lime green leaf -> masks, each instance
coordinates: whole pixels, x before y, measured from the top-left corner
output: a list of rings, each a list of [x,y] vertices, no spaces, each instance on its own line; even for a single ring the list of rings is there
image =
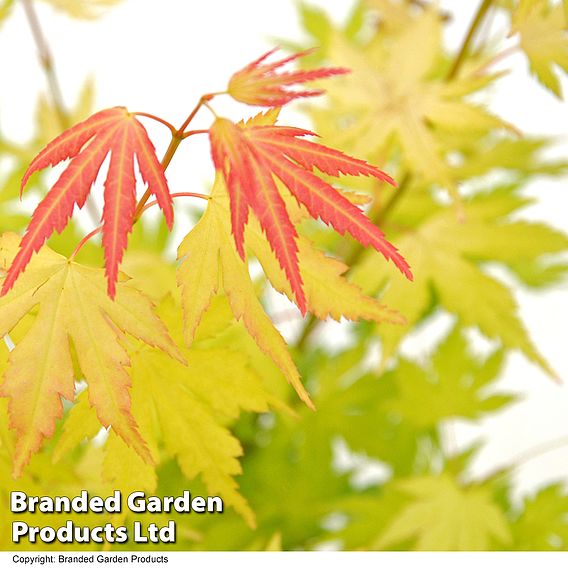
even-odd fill
[[[456,169],[456,175],[462,179],[466,179],[500,171],[506,171],[519,177],[537,175],[564,175],[568,169],[568,162],[559,160],[555,161],[544,159],[544,152],[552,146],[551,141],[544,138],[525,137],[521,138],[505,138],[501,137],[496,140],[480,141],[476,139],[472,140],[472,148],[468,151],[464,152],[463,161]]]
[[[533,261],[522,261],[518,262],[512,262],[507,265],[513,271],[517,278],[527,286],[535,288],[545,288],[559,283],[565,280],[568,269],[568,264],[549,264],[545,262]]]
[[[455,194],[457,181],[446,158],[447,148],[439,132],[456,132],[479,136],[496,129],[515,130],[510,125],[494,116],[481,106],[465,99],[493,79],[485,76],[482,80],[456,79],[447,83],[435,75],[436,69],[443,56],[441,34],[441,20],[435,10],[429,8],[411,21],[396,37],[396,48],[378,47],[375,42],[365,50],[351,44],[338,32],[334,33],[329,49],[330,58],[334,64],[352,69],[352,74],[333,82],[327,89],[330,102],[329,108],[311,110],[318,132],[346,150],[372,159],[393,151],[392,143],[398,149],[405,168],[429,182],[436,182]]]
[[[448,476],[428,477],[410,479],[396,483],[398,489],[413,500],[396,517],[375,542],[375,546],[380,549],[388,548],[412,538],[413,550],[448,551],[467,551],[486,550],[497,544],[501,545],[510,543],[511,537],[506,518],[503,513],[493,501],[490,492],[484,487],[472,485],[468,486],[461,485]]]
[[[515,196],[507,193],[494,195],[482,194],[464,205],[466,221],[462,223],[457,220],[453,211],[445,210],[431,217],[413,233],[405,234],[395,242],[408,259],[416,276],[415,283],[409,284],[378,269],[372,253],[366,252],[361,262],[353,271],[353,278],[368,294],[384,290],[381,300],[402,313],[411,325],[422,320],[436,303],[449,312],[457,315],[464,326],[476,326],[486,337],[499,339],[505,349],[520,349],[527,358],[537,364],[550,375],[555,376],[554,372],[535,347],[517,314],[517,306],[512,294],[508,288],[483,270],[482,261],[496,260],[506,265],[516,265],[520,262],[535,262],[544,255],[564,251],[568,246],[568,239],[559,232],[540,224],[519,221],[513,222],[502,216],[520,205]],[[405,328],[383,327],[376,331],[382,339],[385,359],[393,355],[406,332]]]
[[[517,9],[513,15],[513,29],[520,33],[520,45],[528,57],[531,70],[536,76],[540,83],[561,99],[562,95],[558,72],[559,68],[568,73],[568,38],[565,9],[559,4],[554,4],[547,0],[521,0]]]
[[[430,365],[425,368],[402,359],[393,372],[398,389],[398,396],[394,399],[386,402],[385,407],[398,415],[404,421],[425,429],[434,427],[440,422],[449,418],[458,418],[474,419],[488,412],[492,412],[510,403],[516,397],[499,394],[489,394],[486,386],[497,378],[502,366],[503,352],[497,351],[483,362],[468,352],[465,339],[459,329],[455,328],[448,336],[436,352]]]
[[[512,523],[512,530],[515,550],[537,551],[546,550],[568,550],[568,496],[563,486],[554,484],[542,489],[535,496],[527,497],[524,501],[522,514]]]
[[[299,6],[299,15],[302,26],[316,41],[318,45],[323,46],[327,45],[333,29],[328,17],[324,10],[323,10],[302,2]]]

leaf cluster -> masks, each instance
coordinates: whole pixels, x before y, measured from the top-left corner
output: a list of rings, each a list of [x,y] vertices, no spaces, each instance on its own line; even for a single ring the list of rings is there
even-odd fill
[[[451,441],[455,425],[492,417],[514,405],[518,395],[504,391],[499,383],[511,352],[517,351],[554,380],[557,373],[532,340],[516,300],[518,287],[540,291],[565,282],[568,237],[559,229],[523,216],[534,200],[527,190],[544,178],[565,175],[568,162],[545,158],[554,141],[522,136],[516,127],[490,111],[491,88],[507,74],[492,70],[505,56],[505,34],[515,38],[538,82],[561,98],[560,75],[568,69],[565,13],[562,5],[546,0],[495,2],[509,28],[458,52],[446,48],[444,33],[448,15],[435,3],[361,0],[344,25],[334,24],[324,11],[301,4],[300,16],[309,39],[299,53],[271,63],[269,53],[232,75],[226,93],[241,103],[269,108],[328,92],[322,104],[303,106],[321,140],[310,142],[311,131],[277,124],[279,109],[271,108],[240,122],[217,117],[207,132],[185,130],[194,115],[217,95],[205,95],[181,129],[169,126],[173,140],[160,166],[140,117],[116,108],[92,115],[94,95],[89,81],[62,125],[57,108],[43,95],[37,103],[35,136],[27,144],[15,145],[0,135],[0,155],[8,164],[0,179],[0,278],[5,294],[0,299],[0,486],[1,525],[11,522],[6,503],[13,487],[41,495],[73,495],[83,488],[97,494],[138,489],[164,496],[185,490],[220,495],[230,509],[220,518],[176,516],[179,550],[253,550],[342,548],[352,550],[568,550],[568,498],[563,480],[516,499],[514,479],[517,464],[499,464],[484,476],[471,475],[484,440],[459,448]],[[172,195],[163,172],[181,142],[199,132],[209,134],[215,175],[204,208],[191,209],[192,227],[180,244],[171,239]],[[425,357],[410,356],[402,348],[415,331],[425,330],[442,313],[451,324]],[[92,206],[102,222],[104,256],[91,239],[76,247],[85,227],[71,214],[76,206]],[[74,18],[93,19],[117,1],[46,1]],[[111,157],[102,215],[87,196],[109,150]],[[17,201],[24,178],[30,194],[47,196],[30,223]],[[153,192],[167,217],[154,225],[142,215]],[[68,158],[72,161],[52,189],[42,168]],[[149,188],[136,205],[136,172]],[[479,354],[475,333],[490,341],[486,355]],[[11,2],[0,2],[0,24],[10,14]],[[288,319],[300,332],[295,336],[280,322]],[[101,524],[101,518],[86,515],[81,524]],[[332,335],[347,328],[348,343]],[[93,123],[112,114],[110,127]],[[177,261],[167,253],[179,244]],[[295,61],[300,70],[281,71]]]

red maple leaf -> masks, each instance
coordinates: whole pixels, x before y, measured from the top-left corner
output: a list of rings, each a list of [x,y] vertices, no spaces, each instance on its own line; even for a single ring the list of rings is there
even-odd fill
[[[39,250],[54,231],[61,232],[67,225],[75,206],[83,207],[93,184],[107,155],[111,154],[109,169],[105,184],[102,223],[103,243],[109,295],[114,299],[119,266],[127,243],[127,237],[132,228],[136,204],[136,182],[134,164],[136,158],[141,175],[163,211],[169,228],[173,226],[173,212],[172,201],[163,169],[156,156],[155,150],[143,125],[123,107],[116,107],[98,112],[86,120],[67,130],[48,144],[31,163],[23,178],[21,188],[22,192],[32,173],[71,158],[67,167],[34,212],[17,254],[8,272],[2,288],[2,296],[10,290],[18,277],[25,269],[33,254]]]
[[[315,50],[306,50],[272,63],[265,63],[266,59],[278,50],[273,49],[234,74],[229,81],[228,92],[234,99],[246,104],[258,106],[282,106],[295,99],[321,95],[324,91],[319,89],[313,90],[293,90],[288,88],[294,85],[302,84],[311,81],[348,73],[349,69],[339,68],[322,68],[310,70],[302,70],[290,72],[278,72],[281,67],[313,52]]]
[[[287,213],[285,203],[276,186],[275,177],[283,183],[300,204],[305,206],[312,217],[319,218],[343,235],[347,232],[365,246],[372,246],[390,260],[412,281],[412,275],[408,263],[384,235],[357,206],[353,204],[331,185],[313,173],[314,167],[329,175],[371,176],[395,186],[394,181],[385,173],[364,161],[349,156],[341,152],[302,138],[314,133],[294,127],[261,125],[236,125],[227,119],[219,118],[210,129],[213,162],[217,170],[222,172],[227,183],[231,208],[232,230],[238,252],[244,259],[244,231],[250,208],[258,219],[281,266],[290,282],[299,308],[305,315],[306,303],[298,262],[297,233]]]

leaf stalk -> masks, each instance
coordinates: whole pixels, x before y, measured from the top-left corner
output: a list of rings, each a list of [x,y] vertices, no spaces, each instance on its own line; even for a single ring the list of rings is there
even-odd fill
[[[450,80],[456,77],[464,62],[469,54],[470,48],[477,32],[494,1],[495,0],[483,0],[474,16],[460,49],[447,76],[447,80]]]
[[[201,97],[198,102],[179,129],[173,129],[171,141],[161,162],[162,167],[164,171],[167,169],[182,141],[191,135],[208,131],[191,131],[186,133],[187,128],[193,120],[201,108],[206,105],[210,108],[208,103],[215,97],[225,93],[223,92],[205,94]],[[137,205],[133,220],[133,224],[137,222],[142,214],[146,204],[151,196],[151,192],[148,188]]]

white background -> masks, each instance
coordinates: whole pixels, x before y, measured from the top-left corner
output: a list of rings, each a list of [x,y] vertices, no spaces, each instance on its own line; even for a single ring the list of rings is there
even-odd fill
[[[66,102],[71,103],[88,75],[96,76],[98,108],[125,104],[130,110],[151,112],[179,125],[202,93],[224,88],[231,73],[274,45],[272,38],[302,39],[293,0],[129,0],[109,12],[107,16],[96,22],[74,22],[40,3],[38,11],[53,51]],[[549,452],[523,465],[516,477],[518,491],[524,492],[552,479],[568,480],[568,386],[556,386],[520,356],[512,355],[502,387],[522,393],[524,402],[474,427],[458,423],[452,427],[452,443],[459,447],[469,440],[482,436],[488,443],[475,464],[475,474],[482,474],[516,459],[518,455],[543,443],[565,437],[564,448]],[[45,85],[32,40],[20,5],[0,33],[0,127],[9,138],[25,141],[33,132],[33,113],[38,93]],[[528,79],[524,57],[518,55],[509,59],[515,71],[495,89],[494,110],[529,134],[558,134],[561,144],[555,155],[567,154],[568,115],[566,106]],[[552,292],[535,294],[519,289],[517,296],[521,304],[521,314],[535,341],[563,379],[568,382],[567,331],[568,302],[567,283]],[[202,191],[213,174],[204,140],[184,145],[176,156],[168,175],[173,191]],[[566,181],[541,180],[529,189],[541,201],[524,216],[544,220],[565,230],[568,207]],[[456,15],[446,40],[457,46],[478,2],[449,2],[441,2]],[[335,20],[341,21],[350,8],[351,0],[312,0],[312,4],[325,7]],[[424,334],[406,341],[405,351],[420,352],[429,347]],[[150,124],[160,155],[167,142],[167,132]],[[285,120],[297,122],[305,120],[292,110],[286,110]],[[217,107],[224,112],[232,112],[233,107],[227,102]]]

